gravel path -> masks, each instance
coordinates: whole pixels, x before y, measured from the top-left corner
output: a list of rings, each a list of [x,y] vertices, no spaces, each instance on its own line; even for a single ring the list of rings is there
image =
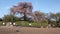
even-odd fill
[[[38,28],[26,27],[0,27],[0,34],[60,34],[60,28]]]

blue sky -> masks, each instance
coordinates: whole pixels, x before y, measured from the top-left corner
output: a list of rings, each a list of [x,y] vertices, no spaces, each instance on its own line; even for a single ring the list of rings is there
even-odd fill
[[[19,2],[31,2],[33,6],[33,11],[39,10],[40,11],[45,13],[49,13],[50,12],[55,13],[60,12],[60,0],[0,0],[0,18],[4,16],[5,15],[9,14],[10,10],[10,8],[14,5],[15,5]]]

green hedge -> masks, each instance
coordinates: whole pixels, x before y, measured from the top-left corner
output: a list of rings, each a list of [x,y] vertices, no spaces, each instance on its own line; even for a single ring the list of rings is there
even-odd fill
[[[39,27],[48,25],[49,24],[45,22],[43,23],[34,23],[36,22],[30,23],[25,21],[23,22],[19,21],[14,23],[16,23],[16,26],[26,26],[35,27]],[[32,25],[29,25],[30,24]]]
[[[3,25],[3,22],[0,22],[0,26],[7,26],[6,25],[6,23]]]
[[[46,22],[42,22],[38,23],[34,22],[30,23],[26,21],[19,21],[14,23],[16,23],[15,27],[16,26],[20,26],[29,27],[36,27],[47,26],[49,24]],[[3,25],[3,22],[0,22],[0,26],[4,26],[6,25],[6,23]],[[29,25],[30,24],[32,25]]]

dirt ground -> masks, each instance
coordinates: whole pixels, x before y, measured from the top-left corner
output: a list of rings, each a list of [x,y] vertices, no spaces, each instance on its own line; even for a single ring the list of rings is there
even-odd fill
[[[60,28],[39,28],[27,27],[8,27],[0,26],[0,34],[60,34]]]

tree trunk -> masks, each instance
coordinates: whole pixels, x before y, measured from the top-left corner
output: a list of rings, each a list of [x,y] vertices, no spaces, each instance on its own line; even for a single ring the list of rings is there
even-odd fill
[[[24,21],[28,20],[27,19],[25,12],[24,15]]]

